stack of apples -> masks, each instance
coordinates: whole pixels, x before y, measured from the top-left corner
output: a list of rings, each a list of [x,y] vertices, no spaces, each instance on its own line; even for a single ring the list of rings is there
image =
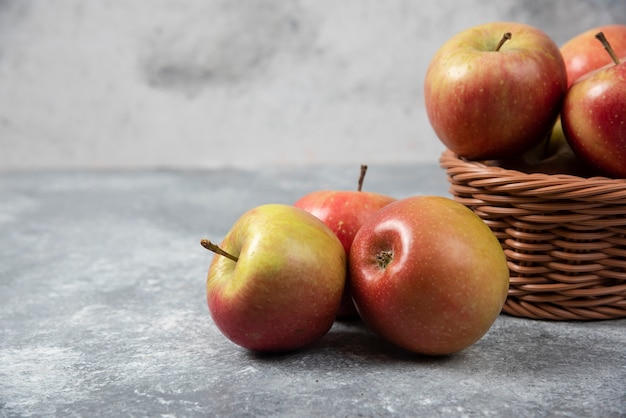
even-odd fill
[[[545,32],[530,25],[512,22],[492,22],[467,29],[450,38],[436,53],[429,64],[424,82],[424,99],[429,120],[437,136],[447,148],[461,158],[528,172],[560,173],[584,176],[602,175],[613,178],[626,178],[626,25],[617,24],[592,28],[571,38],[559,48]]]
[[[247,349],[263,352],[282,352],[310,346],[323,337],[337,320],[360,319],[375,332],[392,343],[411,352],[427,355],[446,355],[463,350],[478,341],[491,327],[500,313],[508,292],[509,276],[505,255],[496,237],[481,219],[468,208],[448,198],[439,196],[413,196],[397,199],[388,195],[360,190],[366,167],[363,165],[357,190],[317,190],[305,195],[292,204],[266,204],[253,208],[241,215],[218,246],[205,239],[200,244],[215,253],[209,268],[207,280],[207,297],[209,310],[215,324],[229,340]]]

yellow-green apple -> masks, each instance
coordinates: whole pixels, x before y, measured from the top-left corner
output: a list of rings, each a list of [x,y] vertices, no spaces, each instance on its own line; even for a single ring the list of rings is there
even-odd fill
[[[567,85],[567,78],[564,62],[558,47],[546,33],[530,25],[511,22],[493,22],[472,27],[455,35],[440,47],[429,64],[424,81],[424,97],[428,118],[437,136],[448,149],[462,157],[473,160],[503,159],[525,152],[538,144],[548,136],[558,116]]]
[[[626,56],[626,24],[611,24],[589,29],[573,37],[564,43],[560,48],[566,67],[568,79],[568,86],[570,86],[580,77],[594,70],[604,66],[612,62],[611,58],[597,41],[594,36],[601,31],[611,43],[613,49],[618,56]]]
[[[583,177],[590,177],[598,174],[592,170],[580,161],[569,145],[564,135],[560,119],[555,125],[551,135],[548,139],[521,155],[504,160],[497,160],[485,161],[485,164],[528,173],[561,174],[573,175]]]
[[[396,200],[394,197],[378,193],[362,191],[363,180],[367,170],[367,165],[362,165],[357,190],[318,190],[305,195],[296,201],[294,205],[311,213],[330,227],[339,239],[348,255],[356,232],[368,218],[379,209]],[[337,319],[354,319],[359,317],[353,302],[349,289],[349,285],[346,285],[342,299],[342,303],[337,315]],[[347,284],[350,280],[348,273]]]
[[[615,54],[605,37],[600,31],[598,38],[612,58],[614,62],[584,75],[575,82],[569,89],[564,102],[561,117],[562,126],[565,136],[573,151],[581,161],[609,177],[626,178],[626,56],[620,60]]]
[[[509,272],[504,252],[493,232],[475,213],[465,206],[446,197],[434,196],[414,196],[401,199],[381,209],[364,224],[355,237],[349,256],[352,279],[353,298],[364,323],[387,340],[409,351],[429,355],[445,355],[463,350],[477,341],[489,330],[500,313],[507,296],[509,284]]]
[[[204,247],[216,252],[210,265],[206,285],[209,311],[216,325],[225,336],[233,342],[250,350],[262,352],[278,352],[298,349],[308,345],[323,337],[332,326],[341,302],[341,298],[345,284],[347,254],[335,234],[323,222],[304,210],[285,204],[265,204],[247,211],[236,221],[219,247],[206,240],[200,241]]]

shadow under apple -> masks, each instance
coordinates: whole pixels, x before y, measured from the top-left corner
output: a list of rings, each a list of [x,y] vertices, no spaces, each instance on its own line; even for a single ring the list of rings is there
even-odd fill
[[[280,353],[263,353],[250,351],[248,355],[251,359],[273,362],[283,362],[290,359],[299,361],[303,356],[315,355],[321,357],[333,357],[333,364],[337,364],[337,359],[343,358],[347,363],[358,363],[365,362],[370,364],[407,363],[415,364],[424,363],[435,363],[440,364],[458,360],[465,355],[465,351],[441,356],[430,356],[411,352],[395,345],[370,330],[362,321],[337,321],[324,337],[312,345],[297,350]]]

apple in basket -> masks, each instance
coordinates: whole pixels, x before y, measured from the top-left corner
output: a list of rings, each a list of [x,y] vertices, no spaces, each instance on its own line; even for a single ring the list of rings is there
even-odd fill
[[[568,78],[568,86],[570,86],[581,76],[606,65],[612,63],[612,59],[595,39],[595,35],[600,32],[604,33],[605,37],[610,40],[612,48],[617,56],[626,56],[626,24],[611,24],[590,29],[579,34],[570,39],[561,46],[560,50],[565,62]]]
[[[324,336],[331,327],[337,314],[345,284],[346,268],[346,253],[337,237],[323,222],[308,212],[290,205],[276,204],[266,204],[249,210],[236,221],[219,247],[204,238],[201,243],[204,247],[216,253],[210,265],[206,284],[209,311],[216,325],[223,334],[236,344],[254,351],[271,352],[287,351],[307,346]]]
[[[581,163],[580,159],[575,155],[564,135],[560,119],[555,125],[551,135],[547,140],[541,143],[525,153],[505,160],[495,160],[483,161],[483,163],[489,166],[496,166],[511,170],[515,170],[526,173],[563,174],[573,175],[583,177],[591,177],[599,174],[594,170]]]
[[[538,144],[549,135],[558,116],[567,87],[567,76],[564,62],[558,47],[546,33],[530,25],[510,22],[493,22],[472,27],[455,35],[440,47],[429,64],[424,82],[424,97],[428,118],[437,136],[448,149],[462,157],[473,160],[504,159],[525,152]]]
[[[401,199],[382,208],[367,221],[356,234],[349,256],[353,298],[364,323],[387,340],[409,351],[427,355],[446,355],[465,349],[480,339],[490,328],[500,313],[507,297],[509,282],[509,272],[504,251],[490,228],[469,208],[446,197],[432,196],[415,196]]]
[[[321,220],[332,229],[341,242],[348,255],[355,235],[365,221],[379,209],[396,200],[395,198],[379,193],[362,191],[362,186],[367,169],[367,165],[362,165],[357,190],[320,190],[309,193],[297,200],[293,205],[311,213]],[[342,303],[337,315],[337,319],[355,319],[359,317],[353,302],[349,287],[350,278],[348,273],[347,283],[342,300]]]
[[[605,53],[610,56],[613,62],[605,66],[586,74],[577,80],[569,89],[564,102],[561,117],[562,126],[566,138],[577,157],[586,164],[610,177],[619,178],[626,178],[626,57],[618,58],[603,33],[599,32],[596,36],[605,49]]]

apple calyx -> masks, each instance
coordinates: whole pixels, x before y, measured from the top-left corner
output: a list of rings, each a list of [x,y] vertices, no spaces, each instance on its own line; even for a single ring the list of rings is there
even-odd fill
[[[358,186],[357,191],[362,191],[362,188],[364,180],[365,175],[369,166],[362,164],[360,167],[360,174],[358,182]]]
[[[512,38],[512,34],[509,32],[505,32],[497,45],[495,49],[495,52],[498,52],[505,42],[511,39]]]
[[[602,44],[604,48],[608,53],[615,64],[620,64],[620,61],[617,55],[608,41],[605,36],[603,32],[598,32],[595,36]]]
[[[202,246],[208,250],[225,257],[237,263],[238,259],[239,258],[227,252],[207,239],[202,239],[200,242]]]
[[[391,250],[384,250],[382,251],[376,255],[376,261],[378,265],[381,269],[385,269],[393,260],[393,251]]]

